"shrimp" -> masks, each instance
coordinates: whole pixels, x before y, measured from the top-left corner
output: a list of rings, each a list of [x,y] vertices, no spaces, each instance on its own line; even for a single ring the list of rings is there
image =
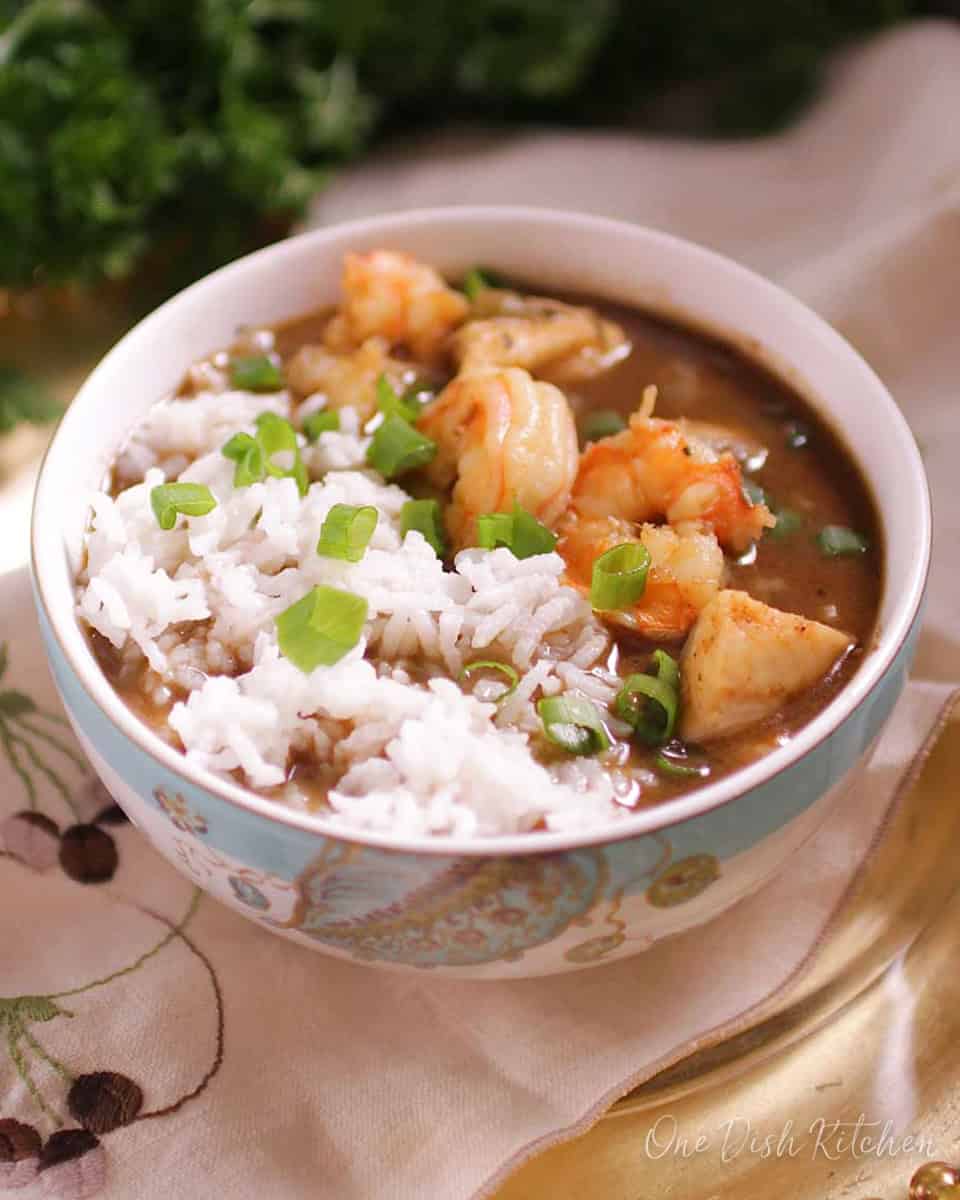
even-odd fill
[[[539,297],[527,297],[497,289],[485,289],[474,304],[474,312],[486,314],[463,325],[453,337],[454,352],[462,372],[497,366],[521,367],[558,384],[566,384],[591,378],[600,374],[630,353],[630,344],[621,328],[612,322],[599,318],[593,310]]]
[[[662,518],[675,527],[705,528],[715,533],[721,544],[735,551],[743,551],[776,521],[764,504],[751,504],[743,492],[741,470],[732,453],[716,454],[707,444],[687,434],[680,423],[651,417],[657,390],[651,386],[644,392],[644,404],[631,418],[627,430],[592,443],[584,452],[571,499],[572,510],[582,517],[614,516],[637,523]]]
[[[680,418],[677,423],[688,440],[705,445],[718,456],[725,452],[730,452],[744,470],[750,472],[760,470],[768,459],[768,449],[760,440],[741,428],[725,426],[690,418]]]
[[[375,250],[361,254],[354,253],[345,255],[342,285],[344,297],[340,312],[327,326],[324,339],[331,350],[342,352],[354,348],[371,336],[384,337],[390,346],[403,346],[417,359],[432,361],[442,356],[449,334],[466,318],[469,307],[465,297],[448,286],[437,272],[406,254],[387,250]]]
[[[301,347],[287,364],[287,379],[293,389],[302,395],[321,393],[326,396],[327,406],[333,409],[352,407],[356,409],[362,422],[368,420],[377,410],[376,384],[380,375],[384,375],[394,389],[401,392],[416,374],[410,364],[389,357],[386,340],[371,336],[358,349],[349,354],[335,354],[322,345],[311,344]]]
[[[713,533],[693,531],[679,533],[665,526],[643,525],[638,532],[631,522],[615,517],[578,518],[574,515],[564,523],[558,549],[567,565],[567,582],[584,592],[589,592],[594,560],[601,554],[622,543],[641,543],[650,555],[646,586],[640,599],[628,609],[604,614],[606,619],[653,640],[672,640],[682,638],[694,624],[700,612],[722,586],[724,571],[723,553]]]
[[[479,371],[456,377],[418,419],[418,429],[438,443],[437,455],[427,472],[433,484],[444,489],[453,484],[452,499],[445,512],[448,531],[457,548],[476,545],[476,517],[489,512],[510,512],[515,502],[552,528],[567,508],[578,465],[578,444],[574,418],[564,394],[551,384],[536,381],[521,368]]]

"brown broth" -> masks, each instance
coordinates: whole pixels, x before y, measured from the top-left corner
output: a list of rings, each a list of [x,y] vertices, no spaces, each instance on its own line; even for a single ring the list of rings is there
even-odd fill
[[[768,449],[767,460],[750,477],[767,491],[770,504],[802,513],[803,528],[781,540],[765,535],[751,560],[728,561],[727,586],[741,589],[774,606],[835,625],[856,637],[857,645],[830,675],[771,719],[734,736],[712,742],[707,756],[711,780],[726,775],[784,742],[829,703],[856,672],[874,632],[884,566],[874,505],[851,455],[795,391],[739,351],[707,335],[637,311],[577,297],[627,329],[633,346],[630,356],[607,373],[570,391],[569,398],[579,421],[593,410],[614,409],[625,417],[635,410],[645,385],[658,385],[657,416],[668,418],[688,417],[743,430]],[[169,705],[150,701],[146,667],[135,670],[98,635],[91,635],[96,654],[106,674],[135,711],[170,740],[175,740],[165,722]],[[701,780],[673,777],[656,770],[656,751],[636,744],[629,751],[629,764],[655,771],[656,783],[646,783],[640,802],[644,807],[700,785]],[[320,311],[276,327],[276,348],[284,361],[305,344],[320,341],[330,311]],[[824,557],[814,538],[826,524],[847,526],[867,536],[871,548],[857,557]],[[613,660],[620,675],[647,669],[655,644],[614,631],[616,644]],[[324,767],[297,760],[290,772],[318,809],[325,804]],[[796,449],[788,445],[787,432],[792,423],[802,425],[809,435],[805,446]],[[680,642],[663,647],[676,655],[683,646]],[[420,494],[415,481],[404,480],[411,493]],[[546,746],[544,758],[558,752]]]
[[[643,388],[652,382],[658,389],[656,414],[667,419],[685,417],[745,430],[769,450],[765,464],[749,476],[767,492],[771,504],[801,512],[805,526],[782,541],[768,535],[757,543],[755,561],[742,565],[728,558],[728,586],[743,590],[774,606],[834,625],[857,638],[857,645],[818,686],[790,702],[773,718],[736,735],[711,742],[708,757],[713,780],[751,762],[783,742],[821,711],[854,675],[874,634],[884,566],[877,518],[867,487],[848,450],[794,390],[737,350],[710,336],[628,308],[588,301],[627,330],[634,346],[630,355],[610,372],[578,387],[571,399],[580,419],[592,410],[614,409],[625,417],[635,410]],[[867,537],[871,548],[857,557],[824,557],[815,540],[817,532],[827,524],[851,527]],[[671,646],[618,636],[620,675],[647,668],[654,645],[678,652],[683,642]],[[655,800],[689,790],[698,782],[661,776]],[[809,434],[805,447],[789,447],[787,431],[799,424]],[[635,762],[651,765],[656,753],[639,746],[632,751]],[[836,614],[824,610],[835,605]]]

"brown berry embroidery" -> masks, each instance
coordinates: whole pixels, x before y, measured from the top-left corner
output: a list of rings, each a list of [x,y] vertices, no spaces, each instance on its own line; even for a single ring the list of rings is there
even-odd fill
[[[110,880],[116,871],[118,860],[116,845],[110,834],[96,825],[88,824],[78,824],[67,829],[61,837],[59,859],[61,866],[67,875],[78,882],[87,883],[98,883]]]
[[[106,787],[91,772],[80,752],[52,727],[67,725],[64,717],[39,707],[28,694],[14,689],[0,690],[0,748],[21,784],[29,806],[0,822],[0,849],[33,870],[44,871],[59,862],[69,876],[83,883],[100,883],[112,878],[117,866],[117,852],[112,837],[98,826],[118,823],[124,819]],[[57,823],[38,809],[37,781],[43,778],[59,796],[75,823],[61,836]],[[62,757],[80,771],[80,786],[71,789],[60,772]],[[0,643],[0,680],[9,666],[7,643]]]
[[[13,814],[0,824],[0,845],[12,856],[35,871],[43,871],[53,866],[58,860],[60,841],[59,829],[55,822],[41,813],[26,810]]]
[[[47,1193],[63,1200],[86,1200],[99,1194],[103,1189],[106,1178],[106,1156],[98,1138],[86,1129],[65,1129],[53,1133],[41,1149],[39,1168]]]
[[[30,1185],[37,1176],[42,1140],[37,1130],[28,1124],[9,1118],[0,1120],[0,1189],[16,1190]]]
[[[139,1086],[126,1076],[116,1072],[99,1071],[79,1076],[74,1082],[68,1093],[67,1102],[70,1113],[85,1129],[97,1134],[103,1134],[131,1122],[141,1110],[143,1102],[143,1093]]]

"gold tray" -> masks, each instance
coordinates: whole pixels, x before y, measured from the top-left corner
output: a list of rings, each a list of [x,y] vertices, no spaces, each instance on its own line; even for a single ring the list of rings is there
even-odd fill
[[[624,1097],[588,1134],[549,1150],[519,1170],[496,1194],[495,1200],[654,1200],[768,1200],[787,1196],[796,1200],[905,1200],[913,1171],[929,1159],[960,1161],[960,977],[955,965],[960,924],[960,863],[956,851],[960,829],[960,700],[955,700],[941,735],[866,870],[863,886],[833,924],[813,967],[778,1014],[736,1038],[697,1053]]]

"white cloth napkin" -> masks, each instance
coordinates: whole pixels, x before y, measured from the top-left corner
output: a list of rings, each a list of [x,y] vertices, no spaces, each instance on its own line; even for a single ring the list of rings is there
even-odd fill
[[[0,1042],[0,1191],[18,1181],[69,1200],[90,1196],[163,1200],[170,1196],[342,1200],[465,1200],[487,1194],[529,1153],[587,1126],[618,1095],[706,1042],[743,1025],[805,968],[888,816],[899,779],[934,724],[960,671],[956,602],[958,512],[950,500],[960,441],[954,382],[960,375],[960,344],[954,336],[960,304],[960,149],[953,127],[960,107],[960,33],[930,23],[906,29],[850,56],[838,69],[827,96],[799,127],[780,139],[732,146],[648,142],[621,135],[518,134],[495,138],[440,137],[357,170],[317,201],[317,221],[423,204],[489,201],[559,204],[650,222],[726,250],[786,283],[842,328],[892,385],[922,444],[938,501],[935,565],[917,676],[885,732],[866,780],[778,880],[703,931],[662,943],[631,960],[561,978],[485,985],[389,974],[327,958],[283,942],[205,898],[191,910],[191,888],[130,829],[101,826],[118,850],[120,864],[111,883],[83,886],[54,860],[42,829],[28,834],[36,871],[0,855],[0,1032],[14,1031]],[[20,690],[46,710],[55,706],[22,570],[0,576],[1,634],[11,643],[0,695]],[[58,748],[36,742],[86,816],[104,802]],[[22,778],[0,760],[0,822],[24,805]],[[50,779],[36,773],[39,809],[69,826],[65,800]],[[110,854],[101,843],[65,864],[76,875]],[[66,743],[66,732],[39,716],[29,719]],[[84,1117],[94,1134],[66,1133]],[[701,951],[710,936],[710,972]]]

